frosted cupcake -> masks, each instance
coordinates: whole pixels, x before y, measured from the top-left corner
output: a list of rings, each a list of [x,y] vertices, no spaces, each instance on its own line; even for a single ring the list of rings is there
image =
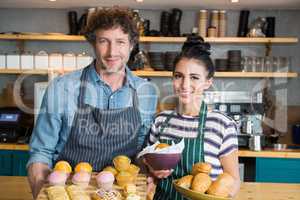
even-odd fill
[[[129,169],[131,161],[130,158],[126,157],[128,156],[122,155],[118,155],[120,156],[116,156],[113,160],[113,163],[115,167],[118,171],[127,171],[125,170]]]
[[[116,177],[117,183],[119,186],[123,187],[127,184],[135,182],[134,181],[134,176],[130,173],[125,171],[121,171]]]
[[[48,179],[49,184],[52,185],[64,186],[66,182],[68,176],[67,173],[60,171],[53,171],[53,172],[49,174]]]
[[[84,172],[92,173],[92,167],[89,163],[85,162],[81,162],[75,166],[75,170],[74,170],[75,172],[86,171]]]
[[[91,178],[91,174],[87,172],[83,171],[82,171],[75,173],[72,178],[72,183],[76,185],[80,186],[84,188],[88,186]]]
[[[53,170],[56,171],[61,171],[67,173],[68,176],[72,171],[72,168],[68,162],[66,161],[58,161],[55,165]]]
[[[113,174],[111,172],[107,171],[103,171],[101,172],[96,176],[96,180],[99,188],[104,189],[102,190],[108,191],[112,189],[113,185],[115,179]]]

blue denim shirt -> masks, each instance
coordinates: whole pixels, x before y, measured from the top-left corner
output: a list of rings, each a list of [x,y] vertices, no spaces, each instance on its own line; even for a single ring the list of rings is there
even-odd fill
[[[47,163],[49,167],[53,167],[53,161],[57,160],[58,155],[62,150],[66,142],[71,129],[73,119],[77,106],[79,92],[80,80],[82,69],[54,79],[49,85],[45,93],[30,142],[30,158],[27,164],[27,168],[31,163],[38,162]],[[157,100],[157,93],[153,84],[141,78],[134,76],[130,70],[126,67],[126,80],[123,87],[113,92],[109,86],[104,82],[96,72],[94,64],[91,64],[88,68],[88,82],[84,100],[85,103],[99,108],[105,109],[122,108],[132,106],[132,98],[133,90],[129,87],[131,86],[137,90],[139,109],[141,115],[142,123],[138,137],[138,148],[140,149],[148,132],[156,110]]]

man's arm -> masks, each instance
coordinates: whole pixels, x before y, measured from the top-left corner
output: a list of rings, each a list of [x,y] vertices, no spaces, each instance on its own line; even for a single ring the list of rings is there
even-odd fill
[[[28,180],[32,189],[33,197],[36,198],[51,169],[56,146],[58,142],[62,122],[61,117],[60,102],[63,97],[61,90],[55,90],[56,83],[54,81],[49,86],[46,91],[43,99],[38,117],[34,128],[30,142],[30,151],[29,149],[30,156],[29,160],[27,164],[28,176]]]

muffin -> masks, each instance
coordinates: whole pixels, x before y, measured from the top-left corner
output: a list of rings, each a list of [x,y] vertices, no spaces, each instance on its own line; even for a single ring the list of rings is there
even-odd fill
[[[129,194],[126,198],[126,200],[141,200],[141,197],[139,195],[135,194]]]
[[[107,171],[103,171],[101,172],[96,176],[96,180],[98,187],[106,191],[108,191],[112,189],[113,185],[115,179],[114,176],[111,172]]]
[[[129,169],[131,161],[130,158],[126,157],[128,156],[122,155],[118,155],[120,156],[116,156],[113,160],[113,163],[115,167],[118,171],[127,171],[125,170]]]
[[[48,179],[49,184],[55,186],[55,185],[58,186],[64,186],[66,182],[68,176],[67,173],[66,173],[62,171],[53,171],[53,172],[49,174]]]
[[[72,172],[72,168],[68,162],[66,161],[58,161],[55,165],[54,169],[52,170],[57,171],[61,171],[66,173],[69,174]]]
[[[181,178],[177,181],[177,185],[178,185],[184,188],[188,189],[190,188],[192,183],[193,177],[192,175],[187,175]]]
[[[75,171],[75,173],[82,171],[89,172],[87,173],[92,173],[92,167],[89,163],[85,162],[80,162],[82,163],[77,164],[74,171]]]
[[[72,178],[72,182],[75,186],[76,185],[80,186],[84,188],[88,186],[91,178],[91,174],[88,172],[84,171],[80,171],[76,173],[75,173]]]
[[[165,143],[161,143],[157,145],[156,144],[155,150],[160,149],[166,148],[170,146],[169,144]]]
[[[122,187],[123,187],[127,184],[132,183],[134,182],[134,178],[132,174],[126,171],[122,171],[116,176],[117,184]]]
[[[126,184],[124,187],[124,190],[123,191],[125,196],[127,196],[131,194],[136,194],[137,190],[136,185],[132,183],[128,183],[130,184]]]
[[[209,174],[212,168],[212,167],[209,163],[199,162],[195,164],[194,164],[192,168],[192,175],[194,176],[199,173],[204,173]]]
[[[128,167],[127,172],[131,173],[133,175],[134,179],[134,181],[137,179],[140,169],[139,167],[133,164],[130,164],[129,169]]]
[[[205,173],[198,173],[193,179],[191,186],[191,189],[197,192],[204,193],[207,191],[210,186],[212,182],[212,181],[209,175]]]
[[[115,177],[118,173],[118,172],[115,168],[111,166],[108,166],[104,168],[103,171],[108,171],[111,172]]]

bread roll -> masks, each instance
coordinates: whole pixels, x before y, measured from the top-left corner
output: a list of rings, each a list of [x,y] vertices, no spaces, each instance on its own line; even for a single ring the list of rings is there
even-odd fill
[[[189,189],[190,188],[192,184],[193,176],[191,175],[187,175],[181,178],[177,181],[177,185],[179,185],[181,187]]]
[[[212,182],[210,176],[208,174],[204,173],[198,173],[193,179],[191,187],[192,190],[202,193],[205,193],[210,186]]]
[[[209,194],[221,197],[228,197],[232,187],[233,187],[234,183],[234,180],[232,176],[227,173],[222,173],[224,174],[220,174],[216,180],[212,184],[209,188],[207,192]]]
[[[208,163],[199,162],[195,164],[194,164],[192,168],[192,175],[194,176],[199,173],[204,173],[209,174],[212,168],[212,166]]]

